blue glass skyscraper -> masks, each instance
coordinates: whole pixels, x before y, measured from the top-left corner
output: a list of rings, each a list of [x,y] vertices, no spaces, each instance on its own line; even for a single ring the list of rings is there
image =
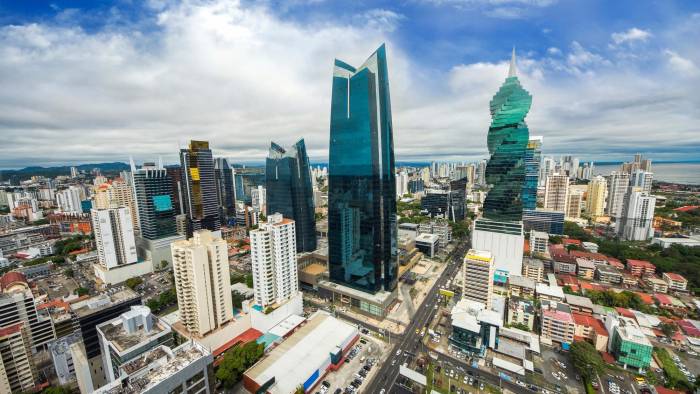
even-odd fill
[[[524,210],[534,210],[537,206],[537,189],[539,181],[539,177],[542,143],[542,136],[533,136],[529,139],[525,153],[525,176],[522,194],[522,204]]]
[[[266,165],[267,214],[281,213],[284,217],[295,220],[297,252],[307,252],[315,250],[317,246],[316,238],[315,211],[309,161],[305,147],[305,143],[302,138],[288,150],[286,150],[272,141]]]
[[[368,292],[393,291],[397,285],[398,267],[396,237],[396,192],[392,121],[385,45],[381,45],[358,69],[336,59],[335,63],[332,90],[329,160],[329,196],[328,211],[329,263],[330,279],[334,282]]]

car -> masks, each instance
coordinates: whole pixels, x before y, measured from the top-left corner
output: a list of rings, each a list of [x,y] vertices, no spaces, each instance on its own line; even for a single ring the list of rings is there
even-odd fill
[[[392,360],[392,361],[391,365],[394,366],[396,364],[397,360],[396,359]]]
[[[334,393],[335,394],[340,394],[342,393],[342,389],[341,388],[337,388]]]
[[[396,356],[400,356],[401,354],[401,349],[398,349],[396,352]]]
[[[482,383],[484,382],[480,383],[479,388],[480,390],[484,390],[484,383]]]
[[[323,382],[322,380],[322,386],[326,387],[330,387],[332,385],[329,382],[324,380]]]
[[[382,388],[379,393],[380,394],[384,394],[386,390],[383,388]]]

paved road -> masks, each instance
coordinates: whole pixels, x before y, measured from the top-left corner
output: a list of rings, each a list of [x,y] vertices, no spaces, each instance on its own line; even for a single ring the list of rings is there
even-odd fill
[[[436,311],[433,307],[438,289],[444,286],[448,279],[453,278],[456,271],[460,266],[463,256],[468,248],[468,244],[463,244],[458,247],[449,262],[448,266],[443,272],[434,285],[428,292],[422,303],[417,309],[415,314],[403,334],[392,339],[393,345],[390,349],[390,355],[387,359],[380,367],[380,369],[371,382],[368,383],[362,392],[371,393],[378,393],[383,389],[387,392],[400,392],[398,387],[394,389],[394,385],[399,373],[399,366],[413,356],[404,354],[408,352],[414,355],[422,348],[421,336],[415,331],[426,327],[432,319]],[[398,358],[395,352],[400,349],[402,353]]]

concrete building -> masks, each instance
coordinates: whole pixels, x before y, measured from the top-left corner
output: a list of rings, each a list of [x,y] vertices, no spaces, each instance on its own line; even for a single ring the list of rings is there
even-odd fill
[[[60,211],[64,213],[68,213],[79,214],[83,212],[81,203],[85,198],[85,191],[81,187],[75,186],[71,186],[67,189],[65,189],[56,193],[56,198],[58,207]]]
[[[615,218],[619,217],[622,213],[625,197],[629,183],[629,175],[626,173],[616,172],[612,172],[607,179],[607,197],[606,212],[608,216]]]
[[[581,214],[581,210],[583,203],[583,191],[577,189],[573,189],[570,185],[567,195],[565,210],[565,217],[568,218],[575,219],[580,218]]]
[[[34,364],[30,347],[30,342],[27,331],[23,322],[16,323],[0,327],[0,392],[4,393],[19,392],[27,392],[33,390],[38,376]]]
[[[546,300],[541,301],[541,340],[553,343],[557,343],[561,345],[562,349],[567,350],[574,340],[575,326],[570,307],[566,303]]]
[[[586,315],[592,315],[594,311],[594,306],[591,300],[587,297],[570,294],[566,294],[565,302],[568,304],[572,312],[580,313]]]
[[[647,194],[636,189],[631,189],[625,200],[622,211],[617,221],[617,232],[620,237],[629,241],[645,241],[650,239],[654,234],[653,224],[655,208],[655,197]]]
[[[259,229],[250,232],[253,282],[255,293],[255,303],[264,308],[271,305],[283,303],[299,291],[296,255],[296,232],[294,220],[283,218],[280,213],[269,215],[267,222],[260,224]]]
[[[608,352],[614,356],[617,362],[625,368],[630,367],[636,368],[641,372],[648,367],[651,361],[652,357],[653,346],[638,326],[634,319],[621,316],[616,316],[610,313],[606,316],[605,325],[607,331],[610,335],[610,340],[608,346]]]
[[[415,247],[419,250],[425,255],[432,258],[436,255],[439,249],[439,237],[437,234],[433,234],[421,233],[416,237],[415,242]]]
[[[620,284],[622,281],[622,273],[614,267],[606,265],[598,265],[596,268],[596,276],[599,281],[604,283],[615,284]]]
[[[187,393],[210,394],[214,392],[213,355],[203,346],[194,341],[189,341],[173,349],[163,346],[157,347],[121,366],[122,373],[120,378],[109,384],[94,391],[95,394],[150,394],[173,393]]]
[[[599,352],[603,352],[607,351],[609,336],[602,322],[590,315],[574,312],[572,314],[575,324],[575,336],[584,339],[594,345],[594,346]]]
[[[36,352],[47,348],[49,342],[56,338],[53,323],[47,311],[37,309],[35,297],[30,288],[24,275],[16,272],[10,272],[3,275],[0,279],[0,314],[0,327],[4,327],[21,323],[23,324],[32,352]]]
[[[326,373],[339,367],[346,355],[359,338],[359,333],[357,327],[340,320],[325,312],[318,312],[309,318],[307,322],[271,351],[260,361],[244,373],[243,378],[244,387],[251,393],[262,392],[273,394],[285,394],[294,392],[301,385],[305,392],[313,392],[313,388],[322,381]]]
[[[530,233],[530,251],[531,255],[543,255],[547,254],[548,250],[549,236],[546,232],[531,230]]]
[[[523,226],[522,222],[502,222],[485,219],[479,219],[474,222],[472,233],[472,247],[478,250],[486,250],[492,253],[496,265],[495,269],[507,277],[510,274],[517,274],[522,272],[522,267],[524,244],[524,239]]]
[[[587,259],[581,258],[576,258],[577,271],[577,275],[581,278],[588,280],[593,280],[595,276],[596,266],[594,262]]]
[[[546,210],[567,212],[567,200],[569,184],[569,177],[565,174],[557,173],[547,176],[545,185],[544,208]]]
[[[494,258],[490,252],[470,249],[467,253],[463,260],[462,271],[463,282],[462,287],[462,297],[474,301],[483,303],[488,310],[491,306],[493,294],[494,270],[495,269]]]
[[[520,324],[526,326],[532,332],[536,315],[534,302],[533,301],[517,297],[510,297],[508,300],[507,317],[506,321],[508,325]]]
[[[628,259],[626,267],[629,272],[635,276],[642,277],[655,274],[656,268],[651,262],[643,260]]]
[[[655,293],[661,293],[666,294],[668,291],[668,285],[666,281],[657,277],[653,276],[649,276],[645,278],[646,284],[651,291]]]
[[[117,178],[111,182],[100,185],[96,187],[95,193],[93,201],[94,208],[99,209],[105,209],[121,207],[125,207],[129,209],[131,223],[137,234],[140,229],[139,218],[139,214],[136,201],[134,197],[134,190],[129,182],[125,179]]]
[[[194,232],[192,239],[175,242],[171,245],[173,257],[173,265],[180,317],[181,322],[190,333],[202,336],[220,327],[233,319],[233,310],[230,286],[230,277],[226,242],[208,230],[199,230]]]
[[[651,193],[652,184],[653,180],[653,172],[645,171],[641,169],[637,169],[632,171],[630,177],[629,186],[639,188],[643,192],[649,194]]]
[[[544,265],[542,261],[543,260],[527,258],[523,260],[523,267],[522,276],[533,280],[537,283],[543,282],[544,278]]]
[[[605,199],[607,191],[607,182],[605,178],[601,176],[597,176],[588,183],[585,207],[585,212],[593,219],[603,216],[605,212]]]
[[[662,277],[664,281],[666,281],[667,285],[670,290],[679,291],[687,291],[687,285],[688,281],[682,276],[678,274],[674,273],[663,273]]]
[[[521,276],[515,275],[511,275],[508,279],[508,288],[510,296],[534,298],[536,289],[536,283],[533,279]]]
[[[485,308],[485,304],[463,298],[455,304],[451,311],[451,316],[452,332],[449,339],[451,345],[463,352],[480,356],[484,356],[486,348],[495,348],[499,329],[503,328],[503,320],[502,315],[496,312]]]
[[[75,364],[71,352],[71,345],[78,342],[82,343],[80,332],[76,331],[61,337],[49,343],[49,351],[51,355],[51,359],[60,385],[66,385],[76,380]],[[86,366],[87,376],[89,376],[88,368]]]
[[[118,317],[100,324],[96,327],[101,349],[104,368],[107,379],[110,383],[120,377],[120,369],[122,365],[127,363],[146,352],[161,345],[171,346],[173,341],[171,328],[152,314],[149,308],[145,306],[131,306],[130,310],[123,313]]]
[[[418,233],[422,233],[433,234],[438,235],[439,239],[439,248],[445,250],[443,249],[447,247],[448,243],[452,241],[452,232],[451,228],[446,220],[431,220],[433,221],[420,223],[418,226]]]

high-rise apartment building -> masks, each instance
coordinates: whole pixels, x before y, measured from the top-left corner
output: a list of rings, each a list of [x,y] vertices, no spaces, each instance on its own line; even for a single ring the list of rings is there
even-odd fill
[[[176,213],[172,191],[172,180],[168,175],[167,170],[161,167],[157,167],[152,163],[145,163],[141,169],[132,168],[133,188],[137,203],[140,234],[142,238],[153,240],[177,235],[175,219]]]
[[[524,238],[523,227],[523,206],[522,193],[525,181],[525,157],[529,136],[529,131],[524,119],[531,107],[532,97],[521,85],[516,74],[515,51],[513,50],[508,76],[497,93],[490,102],[490,111],[492,119],[488,134],[487,145],[491,156],[485,171],[486,184],[492,185],[483,205],[483,217],[476,220],[472,234],[472,244],[475,249],[489,251],[493,254],[499,276],[506,276],[510,273],[521,274]]]
[[[36,300],[24,275],[17,272],[7,272],[0,279],[0,327],[5,327],[19,323],[23,324],[29,342],[29,346],[33,353],[46,349],[48,345],[55,337],[55,333],[52,319],[46,310],[38,310],[36,306]]]
[[[522,195],[522,201],[523,209],[529,209],[534,210],[537,206],[537,190],[539,182],[541,156],[543,137],[541,136],[530,136],[525,153],[525,178]]]
[[[57,204],[60,211],[64,213],[76,213],[78,214],[83,212],[82,209],[81,201],[85,199],[85,194],[84,190],[80,187],[76,186],[70,186],[69,188],[57,192],[56,195]]]
[[[639,188],[643,192],[649,194],[651,193],[653,178],[653,173],[645,170],[637,169],[632,171],[629,182],[629,187],[635,187]]]
[[[580,217],[583,200],[583,191],[578,189],[574,189],[570,187],[567,193],[565,212],[565,217],[574,219]]]
[[[547,177],[545,185],[544,209],[547,210],[566,212],[566,204],[569,187],[569,178],[567,174],[555,173]]]
[[[233,309],[231,295],[227,245],[225,241],[208,230],[197,230],[191,239],[174,242],[171,246],[173,258],[173,265],[178,303],[181,322],[189,332],[195,335],[202,336],[220,327],[233,319]]]
[[[647,172],[652,172],[652,167],[651,160],[643,158],[641,154],[638,153],[634,155],[634,162],[628,162],[621,164],[621,172],[631,174],[636,170],[641,170]]]
[[[34,364],[30,348],[30,344],[25,323],[20,322],[5,326],[0,326],[0,392],[4,393],[25,392],[29,392],[34,389],[35,381],[38,376]]]
[[[188,221],[188,236],[198,230],[203,229],[214,231],[220,230],[221,225],[217,200],[216,185],[216,180],[212,155],[208,142],[192,140],[188,148],[180,150],[180,158],[182,170],[182,187],[184,195],[183,199]]]
[[[601,176],[597,176],[588,183],[585,207],[585,211],[591,218],[595,219],[604,215],[605,207],[605,198],[607,190],[607,182],[605,178]]]
[[[235,199],[235,186],[233,170],[225,158],[216,158],[214,165],[217,189],[217,200],[218,202],[220,215],[222,222],[226,222],[230,219],[235,217]]]
[[[329,163],[328,243],[330,279],[336,283],[372,293],[384,290],[390,292],[396,288],[398,277],[395,164],[393,145],[393,134],[386,53],[385,45],[381,45],[364,64],[357,68],[339,60],[335,60],[332,94]]]
[[[280,214],[273,214],[268,216],[267,222],[259,224],[259,229],[250,232],[252,261],[252,272],[256,304],[265,307],[275,304],[280,304],[297,294],[299,290],[296,255],[296,239],[295,221],[284,217]]]
[[[309,161],[306,151],[305,143],[302,138],[288,150],[272,142],[266,164],[266,200],[267,216],[280,212],[284,218],[294,220],[296,229],[296,252],[309,252],[315,250],[317,246],[315,218],[315,211]]]
[[[654,234],[653,223],[656,197],[648,195],[637,188],[630,188],[628,196],[625,199],[625,204],[617,222],[617,231],[619,236],[625,240],[634,241],[644,241],[650,239]]]
[[[482,303],[489,309],[492,305],[493,287],[494,274],[495,270],[494,258],[490,252],[470,249],[464,257],[462,268],[462,297],[468,299]]]
[[[131,211],[126,207],[118,207],[120,208],[98,209],[92,209],[91,213],[93,230],[100,264],[107,269],[111,269],[137,262],[137,257],[135,241],[131,218]]]
[[[607,182],[608,187],[606,212],[608,216],[615,218],[619,217],[622,213],[625,197],[629,184],[629,176],[627,173],[613,172],[609,176]]]

